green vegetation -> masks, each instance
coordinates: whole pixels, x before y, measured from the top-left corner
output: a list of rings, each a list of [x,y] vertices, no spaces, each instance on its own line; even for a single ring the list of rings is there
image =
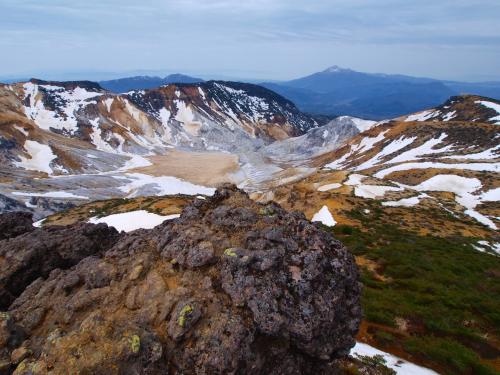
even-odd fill
[[[500,258],[473,250],[471,245],[477,241],[457,235],[450,238],[423,236],[401,229],[397,226],[384,224],[382,220],[369,220],[358,212],[352,212],[352,216],[361,221],[368,231],[362,231],[355,227],[339,226],[330,229],[355,255],[364,257],[378,264],[376,272],[384,276],[383,280],[367,269],[362,269],[364,315],[367,321],[400,330],[401,334],[396,337],[381,328],[373,334],[381,346],[400,348],[428,363],[433,363],[439,368],[447,369],[447,374],[499,374],[483,361],[500,357],[500,350],[494,346],[500,336]]]
[[[374,356],[359,356],[358,358],[361,363],[366,366],[367,366],[372,369],[376,369],[381,375],[396,375],[395,371],[387,367],[386,366],[386,361],[382,355],[376,355]]]

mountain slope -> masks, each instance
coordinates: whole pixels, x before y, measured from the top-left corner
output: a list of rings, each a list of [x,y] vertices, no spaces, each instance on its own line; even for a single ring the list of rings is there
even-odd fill
[[[299,111],[290,101],[262,87],[249,84],[214,81],[192,84],[173,84],[150,90],[139,90],[120,95],[102,89],[98,84],[87,82],[48,82],[33,80],[29,82],[0,86],[0,159],[4,165],[0,172],[0,191],[8,199],[15,199],[39,216],[69,203],[80,204],[86,200],[147,195],[175,194],[186,191],[191,194],[208,193],[221,182],[233,182],[250,189],[258,189],[262,181],[272,180],[275,173],[284,171],[287,167],[273,164],[259,150],[275,141],[301,135],[322,124],[325,118],[314,118]]]
[[[290,81],[278,83],[264,83],[263,85],[277,92],[295,102],[301,110],[312,113],[346,115],[377,120],[396,117],[439,105],[451,96],[460,95],[467,93],[487,96],[500,99],[500,83],[496,82],[488,83],[464,83],[412,77],[401,75],[373,74],[363,73],[334,66],[324,71]]]
[[[125,93],[134,90],[142,90],[156,88],[165,85],[176,83],[197,83],[202,82],[205,80],[181,74],[172,74],[165,77],[139,76],[129,77],[111,80],[101,81],[99,83],[104,89],[117,93]]]
[[[1,114],[4,124],[0,129],[3,158],[12,165],[18,165],[49,174],[77,173],[112,170],[132,157],[140,155],[163,154],[168,147],[187,147],[199,150],[252,150],[278,139],[299,135],[319,125],[316,120],[299,112],[292,103],[268,90],[254,85],[225,82],[211,82],[195,84],[170,85],[147,91],[132,91],[125,95],[111,94],[96,84],[87,82],[70,82],[62,83],[33,80],[23,84],[0,86],[3,110]],[[104,159],[103,153],[112,154]]]
[[[356,195],[370,199],[385,200],[388,206],[415,206],[425,199],[435,199],[440,202],[439,196],[431,197],[428,192],[450,194],[455,205],[451,210],[458,215],[465,215],[494,230],[500,225],[496,212],[500,194],[500,181],[497,176],[500,171],[500,135],[498,126],[500,111],[500,102],[491,99],[474,96],[452,97],[444,104],[434,109],[411,115],[389,122],[380,123],[368,130],[354,137],[344,146],[331,153],[327,153],[315,158],[313,164],[328,170],[349,171],[353,174],[345,184],[354,188]]]

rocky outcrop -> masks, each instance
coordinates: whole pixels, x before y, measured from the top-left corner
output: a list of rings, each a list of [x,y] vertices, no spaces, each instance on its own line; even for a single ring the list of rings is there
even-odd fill
[[[0,310],[8,307],[16,297],[20,295],[29,284],[36,280],[46,278],[54,269],[66,269],[72,267],[86,257],[101,253],[109,248],[117,241],[119,234],[114,228],[110,228],[105,225],[78,224],[70,227],[51,227],[47,229],[39,229],[33,230],[30,219],[28,227],[28,216],[23,213],[14,214],[8,213],[0,216],[0,230],[3,223],[12,219],[11,224],[10,237],[15,237],[0,242]],[[19,236],[23,231],[30,233]]]
[[[32,214],[27,212],[14,212],[10,213],[7,213],[0,215],[0,241],[6,239],[15,237],[25,233],[33,231],[35,229],[32,224],[33,222],[32,218]]]
[[[30,210],[23,203],[19,201],[2,194],[0,194],[0,213],[13,212],[29,212]],[[0,147],[1,149],[1,144]]]
[[[40,275],[11,305],[5,317],[13,343],[0,343],[4,362],[8,361],[15,374],[66,374],[70,373],[127,374],[341,374],[337,359],[345,357],[354,343],[361,315],[358,273],[353,257],[340,242],[298,213],[288,213],[275,204],[261,205],[250,200],[246,194],[230,186],[225,186],[208,200],[196,200],[184,210],[180,218],[163,224],[152,230],[140,230],[125,235],[102,255],[98,250],[72,267],[53,268],[48,275]],[[18,238],[26,240],[34,235],[53,237],[58,231],[77,232],[81,225],[52,232],[46,228]]]

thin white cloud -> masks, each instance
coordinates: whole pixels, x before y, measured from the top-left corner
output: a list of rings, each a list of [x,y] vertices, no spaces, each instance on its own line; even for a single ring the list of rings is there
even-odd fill
[[[462,72],[470,68],[497,74],[500,63],[500,0],[421,0],[417,1],[395,0],[143,0],[139,2],[130,0],[1,0],[0,48],[8,49],[12,58],[0,60],[0,71],[8,73],[15,70],[29,71],[44,64],[55,67],[72,65],[124,69],[157,66],[170,66],[174,60],[181,69],[189,67],[199,71],[219,68],[230,69],[228,61],[234,61],[232,67],[247,71],[265,71],[264,62],[259,61],[258,51],[265,53],[265,62],[271,75],[276,72],[292,76],[317,65],[341,63],[353,67],[368,69],[375,59],[389,69],[397,68],[399,72],[438,75],[440,70]],[[418,50],[424,61],[433,61],[438,55],[441,62],[425,64],[428,72],[417,71],[400,57],[412,55]],[[476,56],[477,64],[468,68],[469,60],[458,57],[472,47]],[[42,62],[32,56],[38,52],[44,57]],[[57,46],[48,53],[47,45]],[[385,54],[372,54],[383,49]],[[448,51],[458,47],[454,54]],[[303,56],[295,57],[302,50]]]

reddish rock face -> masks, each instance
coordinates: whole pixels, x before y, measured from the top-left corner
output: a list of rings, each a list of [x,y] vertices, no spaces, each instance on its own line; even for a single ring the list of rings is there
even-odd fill
[[[250,200],[246,194],[231,186],[224,186],[209,200],[196,200],[184,210],[181,218],[161,225],[152,230],[141,230],[124,235],[105,253],[97,251],[66,269],[58,268],[28,286],[9,308],[9,325],[19,329],[28,340],[0,347],[1,360],[24,359],[19,364],[11,363],[11,369],[17,368],[15,374],[42,373],[157,374],[286,374],[339,373],[335,360],[345,356],[353,345],[361,317],[358,272],[352,255],[330,235],[298,213],[288,213],[276,204],[260,205]],[[37,230],[24,238],[40,233],[50,236],[49,230]],[[63,229],[69,232],[82,230],[74,227]]]

